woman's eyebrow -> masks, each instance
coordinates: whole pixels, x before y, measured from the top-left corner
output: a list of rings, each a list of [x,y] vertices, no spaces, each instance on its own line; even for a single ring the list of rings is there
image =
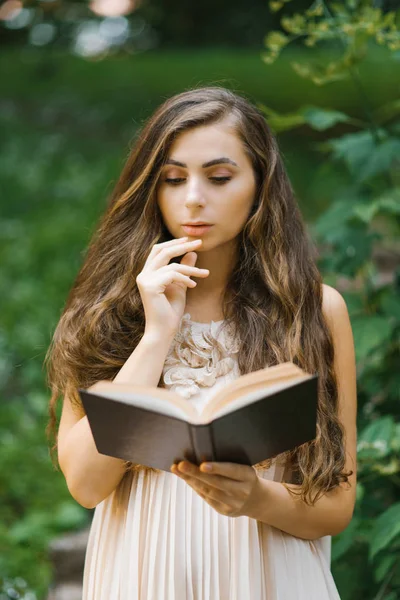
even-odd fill
[[[231,164],[235,166],[239,166],[231,159],[226,157],[220,157],[207,162],[202,165],[202,168],[206,168],[217,164]],[[187,168],[186,164],[179,161],[177,161],[173,159],[166,159],[168,160],[164,163],[167,165],[168,164],[178,166],[185,168]]]

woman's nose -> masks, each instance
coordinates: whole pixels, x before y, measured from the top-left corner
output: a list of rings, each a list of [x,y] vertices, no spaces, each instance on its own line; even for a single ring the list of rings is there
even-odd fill
[[[202,193],[201,186],[199,182],[191,181],[188,186],[186,193],[185,206],[189,207],[193,205],[204,205],[205,201],[204,193]]]

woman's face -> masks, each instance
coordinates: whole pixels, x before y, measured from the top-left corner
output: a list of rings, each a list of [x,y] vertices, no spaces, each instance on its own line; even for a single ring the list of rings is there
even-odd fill
[[[194,128],[182,133],[175,140],[170,150],[166,165],[162,169],[157,191],[157,201],[165,224],[171,235],[175,238],[187,236],[191,239],[201,238],[203,242],[200,252],[214,248],[235,239],[246,223],[255,198],[256,182],[251,162],[244,150],[242,143],[228,121]],[[201,221],[213,225],[203,233],[197,231],[188,233],[183,227],[185,223]]]

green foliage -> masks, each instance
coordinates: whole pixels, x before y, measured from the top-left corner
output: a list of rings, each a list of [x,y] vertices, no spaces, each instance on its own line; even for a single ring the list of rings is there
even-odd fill
[[[0,58],[1,79],[7,82],[7,95],[0,105],[1,143],[0,179],[2,183],[0,242],[0,290],[2,302],[0,334],[0,479],[1,501],[0,536],[0,577],[16,578],[21,575],[40,600],[44,599],[53,574],[47,552],[48,541],[66,531],[78,529],[89,522],[91,515],[71,498],[61,473],[51,466],[45,435],[48,395],[41,363],[68,292],[81,263],[81,254],[102,211],[108,194],[120,170],[127,151],[125,146],[139,124],[166,96],[194,85],[219,83],[242,91],[266,104],[291,112],[299,102],[303,108],[294,125],[303,125],[299,135],[293,124],[281,134],[280,145],[287,160],[289,174],[298,192],[302,209],[308,221],[314,221],[331,201],[329,194],[337,189],[343,201],[342,209],[331,212],[337,226],[327,221],[325,227],[331,249],[331,263],[348,267],[341,246],[341,231],[356,219],[363,227],[384,217],[386,227],[392,226],[397,203],[392,190],[379,185],[372,202],[360,188],[355,217],[343,210],[353,205],[355,190],[348,191],[350,176],[346,161],[338,158],[334,169],[328,148],[305,149],[306,118],[318,126],[316,139],[324,140],[331,127],[360,126],[357,92],[344,81],[333,82],[328,90],[298,76],[289,65],[295,54],[300,61],[303,49],[288,47],[277,65],[268,67],[268,76],[257,54],[229,51],[147,53],[127,59],[119,57],[91,63],[60,53],[36,50],[4,52]],[[397,490],[385,491],[395,475],[385,476],[384,497],[375,498],[383,477],[365,462],[365,479],[358,486],[358,501],[362,507],[352,524],[357,542],[350,535],[342,544],[342,557],[335,561],[336,576],[350,592],[362,579],[366,598],[375,584],[368,563],[369,535],[375,516],[384,513]],[[361,400],[366,407],[361,414],[363,427],[389,413],[386,386],[394,398],[399,385],[394,357],[389,370],[385,348],[373,346],[367,353],[368,366],[362,368]],[[372,56],[366,56],[364,74],[383,126],[398,115],[396,102],[391,100],[398,88],[381,46]],[[381,290],[375,301],[381,317],[398,322],[398,294],[391,286]],[[346,298],[353,319],[375,313],[375,305],[358,293],[347,293]],[[399,451],[397,417],[390,454],[380,459],[380,468],[391,463],[393,454]],[[386,564],[383,549],[373,559],[382,574]],[[376,62],[379,61],[380,85],[375,85]],[[334,267],[325,270],[334,285]],[[345,121],[335,113],[354,116]],[[335,98],[335,107],[329,107],[331,97]],[[355,576],[347,566],[355,564]],[[341,538],[335,539],[333,555]],[[296,94],[288,94],[286,89],[296,89]],[[318,237],[327,245],[325,234]],[[326,107],[326,116],[317,105]],[[361,596],[357,588],[354,600]]]
[[[13,579],[4,578],[0,577],[0,600],[37,600],[37,597],[34,591],[30,590],[25,580],[20,577]]]
[[[373,559],[377,553],[383,550],[387,550],[390,546],[392,541],[398,539],[400,535],[400,501],[390,507],[382,514],[376,520],[371,537],[372,540],[370,546],[370,558]],[[389,555],[390,561],[388,561],[388,555],[385,556],[384,567],[381,561],[377,570],[380,578],[382,578],[382,571],[386,572],[387,563],[393,564],[398,561],[398,556],[393,555]]]
[[[327,3],[322,0],[315,0],[308,10],[302,14],[296,13],[291,16],[284,16],[281,20],[281,26],[287,34],[276,31],[270,31],[265,38],[265,45],[267,50],[262,57],[265,63],[272,64],[276,59],[284,47],[294,40],[301,38],[305,46],[312,48],[321,43],[339,41],[344,52],[337,58],[325,64],[314,57],[305,64],[293,62],[292,67],[300,76],[309,78],[317,85],[348,78],[352,75],[351,67],[356,64],[366,55],[368,48],[368,41],[372,39],[394,51],[400,49],[400,34],[396,26],[395,19],[396,15],[394,11],[384,14],[380,8],[373,8],[368,0],[349,0],[342,2]],[[285,2],[269,2],[270,8],[273,12],[281,9],[289,0]]]
[[[317,131],[332,131],[331,136],[315,144],[316,151],[328,156],[328,170],[345,172],[343,183],[332,192],[331,205],[313,224],[312,231],[321,248],[320,266],[326,282],[341,289],[350,313],[356,352],[358,383],[357,501],[354,516],[348,528],[334,539],[332,552],[333,570],[342,600],[373,598],[377,600],[400,599],[400,375],[398,370],[400,354],[400,181],[398,168],[400,152],[399,123],[400,103],[396,97],[373,109],[356,66],[372,47],[369,38],[393,51],[400,49],[400,36],[395,24],[395,13],[382,11],[361,0],[331,3],[316,0],[306,13],[282,18],[282,27],[289,35],[271,31],[266,38],[267,53],[262,58],[270,65],[291,41],[300,37],[306,46],[312,47],[321,42],[331,42],[330,51],[337,54],[334,61],[317,62],[312,50],[308,62],[291,64],[297,73],[319,85],[338,80],[349,80],[359,93],[359,109],[355,118],[331,105],[325,108],[304,105],[282,115],[260,103],[270,125],[278,133],[306,125]],[[385,267],[379,255],[397,256],[397,266]],[[283,7],[283,2],[270,2],[271,10],[276,11]],[[333,42],[339,43],[339,53]]]
[[[45,432],[49,396],[42,366],[44,355],[68,292],[81,263],[81,253],[105,205],[106,198],[122,166],[127,144],[146,111],[151,112],[161,99],[200,80],[220,78],[218,74],[232,75],[236,73],[250,93],[261,94],[263,65],[256,54],[220,53],[165,53],[154,56],[143,55],[132,61],[111,59],[98,63],[87,63],[67,55],[30,52],[28,60],[24,52],[17,51],[0,61],[1,78],[8,81],[8,98],[0,106],[1,141],[0,179],[2,187],[0,241],[0,292],[2,300],[0,335],[0,488],[1,492],[0,545],[0,577],[15,578],[21,575],[40,600],[45,598],[53,574],[47,551],[49,541],[65,532],[78,529],[90,521],[90,513],[75,502],[69,494],[62,474],[55,471],[51,465]],[[292,175],[302,174],[302,166],[296,161],[291,170]],[[318,212],[311,197],[308,212]],[[302,159],[309,163],[312,157],[303,154]],[[286,69],[277,70],[275,77],[281,76]],[[272,86],[271,92],[279,91],[279,86]],[[287,148],[293,151],[293,141]]]
[[[59,535],[85,526],[89,520],[89,512],[72,499],[61,472],[56,472],[51,464],[45,431],[49,396],[45,386],[45,375],[42,364],[54,325],[79,262],[79,252],[89,233],[89,223],[94,221],[99,211],[98,197],[104,195],[104,177],[111,176],[115,169],[117,160],[104,155],[102,164],[98,163],[97,168],[89,169],[84,156],[65,149],[61,136],[54,134],[32,136],[17,119],[3,119],[2,160],[0,164],[0,176],[9,201],[2,204],[0,259],[3,267],[0,278],[0,291],[3,298],[0,334],[0,342],[5,351],[1,353],[0,468],[1,509],[0,530],[0,578],[23,578],[40,599],[45,597],[52,577],[52,570],[47,551],[50,541]],[[34,596],[10,595],[5,598],[24,598],[32,600]],[[87,205],[88,193],[92,209]]]

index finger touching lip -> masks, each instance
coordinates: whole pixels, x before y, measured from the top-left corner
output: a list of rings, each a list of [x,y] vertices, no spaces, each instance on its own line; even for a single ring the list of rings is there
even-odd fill
[[[178,238],[174,238],[163,243],[166,245],[171,245],[178,242],[184,242],[188,240],[188,236],[183,236],[185,237]]]
[[[176,243],[180,243],[182,244],[188,241],[188,236],[181,238],[175,238],[163,242],[159,242],[153,245],[152,252],[158,253],[161,249],[166,248],[170,248],[168,247],[178,244]]]

